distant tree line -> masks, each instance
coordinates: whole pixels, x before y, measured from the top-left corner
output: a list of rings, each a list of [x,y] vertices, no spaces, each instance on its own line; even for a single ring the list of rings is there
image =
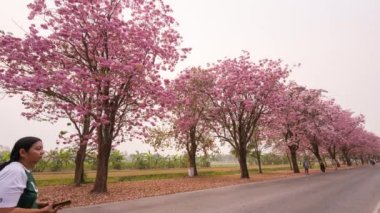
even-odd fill
[[[130,169],[159,169],[182,168],[188,168],[188,159],[186,154],[180,155],[162,155],[157,153],[145,152],[138,152],[131,154],[127,154],[117,150],[112,150],[110,157],[109,169],[117,170]],[[61,149],[55,149],[46,152],[43,158],[34,169],[34,172],[42,172],[73,171],[75,168],[75,158],[76,152],[71,148],[65,148]],[[200,156],[196,158],[197,164],[201,167],[209,167],[213,164],[218,165],[237,164],[236,158],[232,155],[228,154],[216,154],[208,157]],[[274,154],[275,153],[267,153],[262,155],[262,165],[274,165],[287,164],[288,162],[286,156]],[[85,170],[96,170],[96,153],[88,153],[84,164],[85,166]],[[0,163],[7,161],[10,153],[7,149],[0,152]],[[252,156],[248,158],[251,165],[257,165],[257,160]]]

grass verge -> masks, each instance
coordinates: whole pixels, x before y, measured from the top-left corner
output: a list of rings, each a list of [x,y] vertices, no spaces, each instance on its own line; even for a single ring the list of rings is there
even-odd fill
[[[135,181],[150,180],[167,179],[182,178],[187,177],[187,169],[168,169],[166,170],[140,170],[118,171],[110,170],[108,178],[108,182],[122,182]],[[63,173],[36,173],[35,178],[38,186],[63,185],[68,185],[73,183],[73,178],[74,174],[71,172],[67,172]],[[217,167],[215,168],[202,168],[198,169],[198,174],[201,178],[203,176],[207,177],[228,175],[239,174],[240,172],[239,167]],[[289,166],[278,165],[280,166],[268,166],[262,168],[263,173],[271,173],[273,172],[289,170]],[[94,183],[96,173],[91,171],[87,174],[86,183]],[[249,171],[250,174],[258,174],[258,168],[250,168]]]

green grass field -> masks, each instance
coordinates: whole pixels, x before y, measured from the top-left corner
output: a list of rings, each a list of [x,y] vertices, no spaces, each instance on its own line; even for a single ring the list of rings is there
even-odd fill
[[[160,169],[138,170],[109,170],[108,181],[109,182],[138,181],[139,180],[166,179],[186,177],[188,170],[185,168],[181,168],[179,169]],[[58,185],[63,185],[72,184],[74,175],[74,171],[70,171],[66,172],[50,172],[34,173],[34,176],[39,186]],[[198,171],[199,176],[215,176],[236,174],[240,174],[239,165],[228,165],[224,166],[219,164],[217,167],[199,168]],[[289,170],[289,165],[273,165],[269,166],[263,166],[263,173],[268,173],[278,171],[284,171]],[[86,177],[86,182],[93,183],[95,178],[96,171],[85,171]],[[249,169],[250,174],[258,174],[258,168],[250,166]]]

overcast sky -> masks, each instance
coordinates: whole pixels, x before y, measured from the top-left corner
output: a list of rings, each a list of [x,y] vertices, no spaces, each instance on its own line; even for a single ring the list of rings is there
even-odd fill
[[[287,64],[291,65],[301,63],[301,67],[294,70],[290,78],[310,88],[323,89],[328,91],[328,96],[335,99],[344,109],[350,109],[356,113],[364,114],[366,118],[366,129],[380,135],[380,97],[378,93],[380,80],[380,1],[376,0],[312,0],[180,0],[165,0],[174,10],[174,16],[179,23],[179,30],[184,40],[184,46],[192,48],[192,52],[185,61],[178,64],[178,71],[188,66],[196,66],[214,62],[225,57],[238,57],[243,49],[250,52],[254,61],[262,58],[281,59]],[[50,149],[55,147],[55,141],[59,131],[65,128],[64,124],[51,125],[27,120],[19,115],[24,109],[17,98],[11,99],[4,97],[0,101],[0,126],[1,144],[11,147],[18,138],[28,135],[38,136],[44,140],[46,148]],[[26,7],[28,0],[17,0],[9,1],[1,0],[0,5],[0,29],[19,35],[23,34],[21,28],[28,29],[27,17],[28,11]],[[135,142],[122,145],[119,149],[131,153],[136,150],[147,151],[149,146]]]

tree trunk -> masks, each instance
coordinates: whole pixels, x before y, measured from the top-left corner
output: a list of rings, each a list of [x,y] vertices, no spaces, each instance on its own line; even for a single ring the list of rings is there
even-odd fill
[[[91,192],[96,193],[103,193],[107,192],[108,167],[110,154],[112,146],[112,138],[110,132],[110,126],[106,124],[102,125],[101,125],[97,128],[98,140],[98,145],[97,166],[97,172],[94,187]]]
[[[241,178],[250,178],[249,175],[247,163],[247,151],[245,146],[240,146],[238,152],[238,157],[240,168],[241,174]]]
[[[323,155],[322,160],[326,168],[327,164],[325,159],[325,155],[324,157]]]
[[[254,148],[254,150],[253,150],[256,155],[256,157],[258,165],[258,171],[261,175],[263,172],[262,173],[261,157],[261,152],[259,148],[259,139],[260,138],[256,137],[258,135],[254,135],[256,136],[252,138],[254,139],[251,141]]]
[[[296,152],[298,148],[298,145],[292,144],[294,145],[289,145],[288,147],[290,151],[291,156],[291,160],[293,167],[293,172],[296,173],[300,173],[300,172],[297,161],[297,157]]]
[[[297,161],[296,151],[298,150],[299,146],[299,139],[298,142],[295,144],[288,145],[288,147],[290,151],[290,156],[291,160],[290,166],[294,173],[300,173],[300,172]],[[287,129],[287,131],[285,135],[284,134],[285,142],[288,143],[289,138],[292,138],[293,136],[293,134],[291,130],[289,129]],[[289,158],[287,154],[288,159],[289,161]]]
[[[256,152],[257,156],[259,171],[259,173],[261,174],[264,172],[262,172],[261,157],[261,152],[257,150]]]
[[[192,176],[198,176],[196,161],[196,156],[195,152],[191,151],[188,153],[189,157],[189,169],[192,170]],[[189,176],[191,176],[190,173]]]
[[[287,158],[290,166],[290,170],[293,170],[292,163],[289,157],[288,153],[286,153]]]
[[[347,150],[346,149],[342,149],[343,156],[346,162],[347,166],[352,166],[352,163]]]
[[[85,115],[84,117],[84,121],[82,130],[80,138],[79,149],[76,154],[75,163],[75,167],[74,182],[75,186],[80,186],[82,182],[83,183],[85,182],[84,177],[84,162],[86,157],[87,143],[87,137],[90,133],[90,123],[91,119],[89,115]]]
[[[75,169],[74,182],[75,186],[80,186],[82,182],[83,183],[85,182],[84,177],[84,163],[86,155],[87,143],[81,143],[77,152],[75,160]]]
[[[190,170],[193,169],[192,175],[194,176],[198,176],[197,168],[196,163],[196,153],[197,149],[196,138],[196,127],[192,127],[190,130],[190,142],[188,143],[187,150],[189,158],[189,168]],[[189,175],[190,177],[190,174]]]
[[[326,168],[324,164],[320,155],[319,150],[318,144],[314,141],[312,142],[311,143],[312,151],[315,156],[316,157],[318,161],[320,166],[320,170],[323,172],[325,172]]]
[[[340,167],[340,163],[339,162],[336,158],[336,147],[334,144],[333,146],[328,148],[327,150],[330,156],[330,157],[335,165],[337,169],[338,168]]]
[[[341,166],[339,161],[336,159],[335,160],[337,167],[338,168]]]
[[[360,155],[360,160],[362,165],[366,164],[365,163],[365,161],[363,155]]]

